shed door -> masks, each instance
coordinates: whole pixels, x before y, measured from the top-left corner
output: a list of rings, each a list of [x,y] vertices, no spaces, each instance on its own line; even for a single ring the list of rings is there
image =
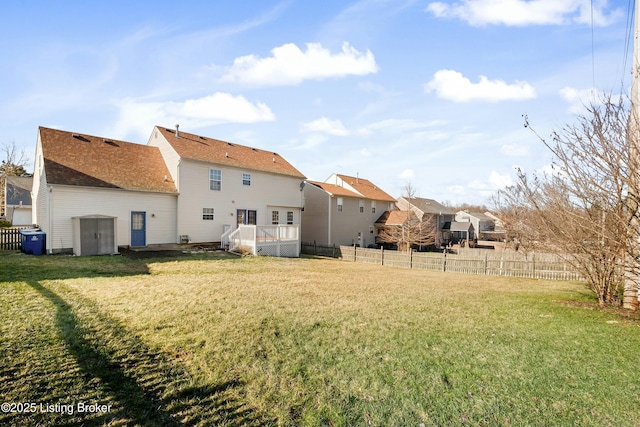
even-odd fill
[[[84,256],[97,255],[99,254],[98,247],[97,219],[91,218],[81,218],[80,221],[81,245],[81,254]]]
[[[114,251],[114,218],[80,218],[81,247],[81,254],[84,256],[110,254]]]
[[[98,218],[97,221],[97,228],[98,238],[97,242],[98,248],[98,254],[110,254],[114,252],[114,233],[115,235],[114,226],[114,218]]]
[[[146,246],[146,212],[131,212],[131,246]]]

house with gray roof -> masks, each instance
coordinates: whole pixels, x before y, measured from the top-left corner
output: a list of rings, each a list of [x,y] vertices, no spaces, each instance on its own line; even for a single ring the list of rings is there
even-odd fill
[[[432,199],[422,198],[398,197],[397,207],[402,211],[412,210],[423,222],[430,221],[436,229],[435,232],[435,246],[438,247],[448,244],[451,238],[450,229],[450,223],[455,221],[455,211]],[[449,223],[449,227],[445,226]]]
[[[9,176],[5,176],[4,201],[4,216],[15,226],[26,226],[32,224],[32,209],[31,192],[33,177]]]

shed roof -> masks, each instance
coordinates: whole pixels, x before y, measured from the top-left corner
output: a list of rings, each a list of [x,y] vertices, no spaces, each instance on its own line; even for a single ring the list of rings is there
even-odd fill
[[[41,127],[39,129],[47,181],[51,184],[108,188],[167,193],[176,193],[177,191],[159,149],[155,147],[100,137]]]

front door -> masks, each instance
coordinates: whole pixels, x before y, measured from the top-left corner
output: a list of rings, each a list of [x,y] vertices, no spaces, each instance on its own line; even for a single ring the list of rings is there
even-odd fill
[[[131,212],[131,246],[146,246],[146,212]]]

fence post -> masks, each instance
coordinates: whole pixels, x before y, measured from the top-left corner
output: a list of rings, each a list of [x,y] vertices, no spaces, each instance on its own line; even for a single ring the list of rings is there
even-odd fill
[[[536,271],[535,256],[535,252],[533,252],[532,255],[532,272],[533,278],[536,278]]]
[[[447,255],[446,248],[443,252],[442,267],[442,271],[445,272],[446,270],[446,253]]]
[[[412,264],[413,254],[413,250],[410,246],[409,251],[409,268],[411,269],[413,268]]]
[[[354,247],[354,262],[357,262],[357,247],[354,243],[353,249]]]
[[[484,275],[487,275],[488,273],[488,254],[489,253],[485,252],[484,273]]]
[[[381,265],[384,265],[384,248],[381,246],[380,250]]]

